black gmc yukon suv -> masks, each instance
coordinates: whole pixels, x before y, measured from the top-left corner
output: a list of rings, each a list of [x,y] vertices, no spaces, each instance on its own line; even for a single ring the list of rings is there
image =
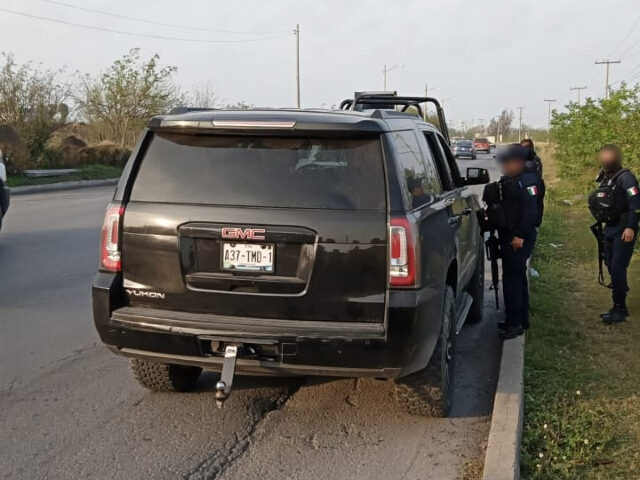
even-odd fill
[[[359,99],[347,104],[348,111],[274,110],[204,111],[154,117],[127,165],[105,217],[102,235],[100,269],[92,287],[94,320],[102,341],[115,352],[130,357],[134,375],[145,388],[186,391],[194,386],[202,369],[223,371],[215,396],[222,401],[228,394],[235,374],[302,375],[387,378],[395,382],[398,402],[408,412],[424,415],[447,415],[450,405],[456,336],[465,320],[476,322],[482,320],[484,252],[476,216],[478,198],[464,185],[487,182],[487,170],[471,169],[463,179],[450,152],[447,135],[413,114],[381,109],[355,112]],[[396,104],[406,107],[428,99],[397,96]],[[366,104],[376,104],[375,95]]]

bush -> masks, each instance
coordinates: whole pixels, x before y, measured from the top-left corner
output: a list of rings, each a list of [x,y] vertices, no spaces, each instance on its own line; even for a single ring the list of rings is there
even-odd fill
[[[595,159],[598,148],[607,143],[615,143],[623,150],[626,166],[636,170],[640,168],[640,85],[630,88],[623,84],[620,88],[611,92],[609,99],[587,99],[583,106],[572,101],[567,107],[567,111],[562,113],[554,112],[552,123],[552,134],[557,143],[556,156],[559,168],[560,178],[572,178],[581,188],[592,183],[598,169]]]
[[[123,167],[127,161],[131,153],[131,150],[125,147],[121,147],[113,142],[104,141],[94,145],[90,145],[81,149],[78,154],[81,165],[99,164],[119,167]]]

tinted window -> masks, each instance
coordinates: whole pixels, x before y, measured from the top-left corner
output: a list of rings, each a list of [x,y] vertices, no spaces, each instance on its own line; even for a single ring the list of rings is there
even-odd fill
[[[481,143],[488,143],[488,140],[485,138],[478,138],[474,141]]]
[[[252,136],[201,136],[163,133],[154,135],[142,161],[131,195],[131,200],[138,201],[222,205],[375,210],[385,210],[385,188],[380,139],[281,138]]]
[[[457,144],[457,146],[471,147],[472,146],[472,142],[470,141],[458,141]]]
[[[449,174],[453,181],[452,187],[459,187],[463,185],[461,177],[459,173],[457,162],[451,153],[451,151],[444,138],[439,135],[436,136],[441,147],[441,150],[444,155],[444,159],[449,172]]]
[[[441,193],[441,187],[429,151],[425,152],[426,161],[419,146],[416,134],[412,131],[400,131],[392,133],[394,140],[397,159],[405,179],[407,187],[408,202],[414,208],[426,203],[431,200],[431,195]]]

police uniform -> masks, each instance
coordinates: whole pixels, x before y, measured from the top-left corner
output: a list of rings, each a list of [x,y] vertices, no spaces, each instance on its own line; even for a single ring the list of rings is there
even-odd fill
[[[541,221],[541,179],[537,173],[526,170],[515,178],[505,177],[501,180],[503,196],[503,205],[506,218],[506,226],[498,231],[500,243],[503,274],[503,287],[506,316],[506,330],[529,327],[529,298],[527,274],[527,261],[533,250],[537,236],[537,229]],[[512,247],[511,242],[515,236],[524,239],[523,248],[516,250]]]
[[[617,218],[604,224],[604,259],[611,277],[612,297],[615,309],[624,316],[626,316],[626,297],[629,290],[627,279],[627,270],[634,249],[640,216],[640,191],[636,177],[628,170],[620,171],[621,167],[614,171],[609,173],[602,171],[598,178],[602,187],[613,180],[612,189],[615,209],[617,210]],[[621,237],[623,231],[628,227],[636,234],[631,242],[624,242]]]

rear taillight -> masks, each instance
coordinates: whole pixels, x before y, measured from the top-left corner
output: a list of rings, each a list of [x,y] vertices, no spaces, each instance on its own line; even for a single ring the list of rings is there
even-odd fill
[[[101,268],[108,271],[119,272],[121,269],[121,256],[119,239],[120,237],[120,229],[122,217],[124,213],[124,206],[120,205],[110,204],[107,209],[102,229],[101,242]]]
[[[418,254],[414,237],[414,231],[410,222],[404,217],[391,218],[389,235],[390,247],[390,262],[389,267],[390,285],[406,287],[411,286],[416,286],[417,282],[417,261]]]

